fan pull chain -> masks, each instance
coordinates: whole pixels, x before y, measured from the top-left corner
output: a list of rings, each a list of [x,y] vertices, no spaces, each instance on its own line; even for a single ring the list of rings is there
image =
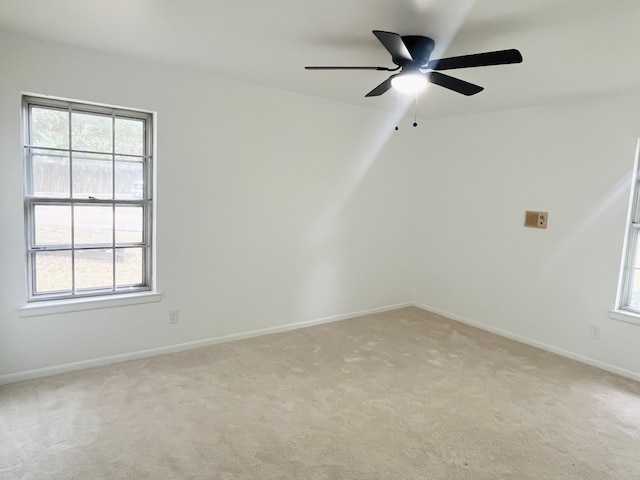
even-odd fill
[[[400,95],[397,91],[396,93],[396,100],[397,98],[396,107],[396,118],[398,118],[398,116],[400,109]],[[399,129],[399,128],[396,124],[395,130],[398,131]]]
[[[417,127],[418,123],[417,122],[418,98],[418,96],[417,92],[415,96],[414,111],[414,118],[413,127]],[[400,99],[401,95],[399,92],[396,96],[397,100],[396,105],[396,117],[398,117],[400,110]],[[395,129],[397,131],[399,130],[399,126],[397,125],[396,124]]]

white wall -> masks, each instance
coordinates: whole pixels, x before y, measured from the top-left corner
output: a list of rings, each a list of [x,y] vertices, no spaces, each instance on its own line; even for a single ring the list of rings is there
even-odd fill
[[[46,43],[4,31],[0,33],[0,172],[0,376],[93,359],[290,324],[409,301],[407,237],[396,232],[406,224],[406,196],[401,161],[388,154],[386,117],[377,112],[221,79],[203,72],[187,71]],[[20,92],[30,92],[151,110],[158,112],[158,289],[165,295],[160,303],[24,318],[18,315],[26,300],[20,128]],[[168,326],[168,309],[180,309],[180,324]]]
[[[439,120],[429,124],[429,148],[413,158],[414,180],[417,197],[414,212],[415,268],[414,301],[458,318],[578,357],[640,375],[640,327],[609,319],[608,312],[614,305],[636,141],[640,133],[640,94],[628,94],[574,103]],[[525,210],[549,211],[548,230],[523,228]],[[601,328],[601,339],[593,340],[589,335],[591,324]]]

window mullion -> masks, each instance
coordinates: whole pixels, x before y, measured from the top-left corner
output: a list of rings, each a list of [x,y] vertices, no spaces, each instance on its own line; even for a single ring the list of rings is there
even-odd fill
[[[153,139],[153,126],[151,116],[144,121],[145,146],[144,151],[145,159],[143,159],[145,179],[145,200],[147,200],[143,208],[144,222],[143,240],[145,247],[143,250],[143,282],[148,285],[151,285],[152,279],[153,240],[151,237],[154,230],[155,214],[152,202],[156,200],[153,197],[155,190],[154,180],[155,178],[155,163],[151,160],[155,154]]]
[[[34,204],[27,199],[25,200],[25,213],[27,217],[26,226],[26,232],[28,248],[27,254],[28,272],[31,272],[28,276],[29,287],[31,292],[36,292],[35,259],[35,253],[34,249],[35,243],[35,225]]]
[[[116,119],[115,114],[112,113],[112,157],[112,185],[111,198],[113,199],[112,210],[112,284],[112,288],[115,293],[116,289],[116,202],[115,204],[116,196],[115,190],[116,188],[116,175],[115,152],[115,144],[116,140],[115,136],[116,124]]]
[[[28,195],[33,195],[34,190],[33,187],[33,168],[32,151],[29,147],[24,149],[26,171],[25,188]],[[27,120],[25,122],[26,136],[30,145],[32,142],[32,137],[30,121]],[[32,107],[30,104],[27,109],[28,114],[28,118],[31,118],[31,113]]]
[[[71,204],[71,280],[72,294],[75,295],[76,293],[76,273],[75,262],[76,258],[75,239],[75,232],[76,228],[75,221],[75,204]]]
[[[71,203],[71,282],[71,289],[72,295],[76,295],[76,272],[75,263],[76,259],[75,248],[75,232],[76,228],[75,221],[75,204],[73,204],[74,193],[73,176],[73,159],[74,155],[73,150],[72,125],[72,108],[70,104],[68,107],[68,137],[69,159],[69,195]]]

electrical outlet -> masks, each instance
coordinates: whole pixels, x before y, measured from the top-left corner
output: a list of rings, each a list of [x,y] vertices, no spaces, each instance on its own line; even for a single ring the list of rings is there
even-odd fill
[[[538,212],[537,224],[538,228],[542,228],[545,229],[547,226],[547,216],[548,216],[547,212]]]
[[[525,226],[534,228],[545,229],[547,228],[548,212],[530,211],[525,211]]]
[[[590,325],[590,338],[598,340],[600,337],[600,327],[596,325]]]
[[[179,311],[177,310],[170,310],[169,313],[169,324],[177,324],[179,321]]]

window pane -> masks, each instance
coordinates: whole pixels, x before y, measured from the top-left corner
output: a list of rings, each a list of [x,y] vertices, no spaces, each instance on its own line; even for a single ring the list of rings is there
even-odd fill
[[[70,188],[69,153],[33,149],[29,151],[31,162],[33,195],[49,197],[70,197]]]
[[[54,245],[71,247],[71,207],[63,205],[36,205],[34,208],[34,220],[35,226],[34,230],[35,236],[35,246],[50,246]]]
[[[31,137],[30,141],[32,145],[37,146],[55,148],[69,148],[69,111],[38,107],[31,108]]]
[[[116,286],[126,286],[143,284],[143,248],[128,248],[126,249],[116,249]]]
[[[113,138],[112,127],[112,117],[108,115],[93,114],[72,112],[72,148],[75,150],[85,150],[97,152],[112,152],[112,142]]]
[[[116,159],[115,166],[115,172],[116,176],[115,180],[116,198],[121,199],[143,198],[144,194],[143,169],[144,165],[142,161],[124,161]]]
[[[116,232],[115,232],[117,244],[128,243],[143,243],[143,206],[123,207],[116,207],[116,220],[115,224]]]
[[[629,306],[635,309],[640,309],[640,270],[633,269],[631,276],[631,282],[632,282],[629,295]]]
[[[634,242],[631,244],[627,247],[631,249],[630,254],[630,266],[638,268],[640,267],[640,234],[637,233],[630,238],[630,242]]]
[[[112,245],[113,239],[113,208],[109,205],[92,205],[88,206],[74,206],[74,245],[77,247],[81,246],[104,245]]]
[[[109,288],[113,287],[113,251],[109,249],[101,250],[87,250],[75,251],[75,282],[76,290],[82,289]]]
[[[71,292],[72,287],[72,272],[71,251],[64,251],[62,252],[35,252],[35,293]]]
[[[140,155],[144,155],[144,121],[135,119],[116,118],[115,123],[115,153],[121,154]]]
[[[104,199],[111,199],[113,188],[113,167],[111,155],[75,153],[72,157],[73,183],[73,198],[87,198],[91,196]]]

